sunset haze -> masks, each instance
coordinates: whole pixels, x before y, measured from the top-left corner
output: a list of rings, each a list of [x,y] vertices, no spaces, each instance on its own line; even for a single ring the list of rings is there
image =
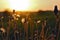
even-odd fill
[[[22,11],[53,10],[54,6],[57,5],[59,10],[60,10],[60,6],[59,5],[60,5],[60,0],[27,0],[25,1],[23,0],[23,1],[19,0],[20,3],[19,4],[17,4],[18,2],[17,0],[15,0],[16,1],[16,3],[14,3],[14,1],[13,2],[14,4],[13,5],[15,5],[15,6],[13,6],[13,8],[11,7],[11,3],[10,0],[0,0],[0,11],[6,10],[5,9],[14,9],[14,7],[16,8],[15,6],[20,5],[19,7],[20,12],[22,10]],[[16,5],[15,4],[16,4]],[[23,5],[23,6],[22,6]]]

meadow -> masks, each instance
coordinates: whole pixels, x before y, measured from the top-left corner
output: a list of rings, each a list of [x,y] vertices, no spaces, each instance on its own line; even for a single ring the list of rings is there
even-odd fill
[[[0,40],[3,40],[1,39],[6,40],[53,40],[52,38],[54,38],[54,40],[58,40],[60,40],[60,28],[59,30],[60,26],[57,25],[60,25],[60,11],[59,12],[59,19],[58,17],[59,21],[59,22],[56,22],[57,19],[56,16],[55,16],[53,11],[45,11],[31,12],[17,12],[19,13],[16,12],[12,13],[14,12],[3,11],[5,12],[0,12],[0,31],[1,31],[0,34]],[[3,29],[2,31],[1,29],[2,27]],[[56,25],[56,23],[57,23],[57,24]],[[2,35],[1,36],[1,34],[2,34]],[[53,37],[52,36],[53,34]]]

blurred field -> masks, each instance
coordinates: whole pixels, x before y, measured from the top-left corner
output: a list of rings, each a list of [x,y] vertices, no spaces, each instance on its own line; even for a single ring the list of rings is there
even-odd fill
[[[29,38],[32,35],[33,36],[33,40],[40,40],[40,39],[43,40],[40,38],[41,30],[42,30],[42,23],[45,19],[47,22],[46,23],[47,23],[46,27],[44,28],[44,36],[46,36],[46,39],[52,34],[52,32],[56,25],[56,18],[53,11],[38,11],[38,12],[15,12],[16,13],[5,11],[4,12],[0,12],[0,28],[2,28],[2,27],[5,28],[6,32],[9,32],[9,38],[10,38],[10,40],[14,40],[13,35],[14,33],[13,32],[15,32],[15,30],[18,30],[19,31],[19,35],[20,35],[19,37],[20,37],[20,39],[18,37],[17,40],[29,40]],[[35,33],[38,35],[38,39],[34,39],[35,37],[34,35]],[[22,23],[22,21],[21,22],[22,18],[25,18],[26,19],[24,23]],[[14,17],[11,15],[16,14],[16,16],[15,16],[17,20],[14,19]],[[60,33],[59,34],[58,40],[60,40]],[[0,33],[0,40],[1,40],[1,37],[2,37]],[[60,11],[59,11],[59,16],[60,16]],[[40,21],[38,24],[37,21]],[[38,32],[34,32],[38,30]],[[17,16],[18,14],[19,16]],[[48,33],[46,34],[46,32]],[[12,38],[10,36],[12,36]],[[27,39],[26,37],[28,37]],[[47,17],[47,20],[46,20]],[[31,40],[32,40],[32,37]],[[9,39],[6,39],[9,40]],[[10,30],[8,31],[8,30]],[[26,36],[26,35],[28,35]],[[55,38],[55,39],[57,39]],[[59,18],[60,19],[60,18]],[[10,20],[10,21],[9,21]],[[59,21],[60,22],[60,21]],[[38,33],[38,34],[37,33]],[[57,34],[56,34],[57,35]],[[37,37],[37,36],[36,36]],[[48,40],[49,40],[49,39]]]

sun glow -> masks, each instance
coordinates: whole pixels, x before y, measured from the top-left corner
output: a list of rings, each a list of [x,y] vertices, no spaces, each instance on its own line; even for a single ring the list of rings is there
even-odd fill
[[[29,0],[9,0],[10,5],[10,9],[13,9],[22,11],[23,9],[23,11],[28,10],[28,9],[30,5],[30,4]]]

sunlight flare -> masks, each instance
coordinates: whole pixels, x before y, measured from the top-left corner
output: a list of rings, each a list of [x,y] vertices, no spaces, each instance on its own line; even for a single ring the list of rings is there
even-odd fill
[[[10,6],[11,9],[20,10],[20,11],[22,10],[25,11],[23,10],[28,10],[28,8],[30,4],[29,0],[9,0]]]

